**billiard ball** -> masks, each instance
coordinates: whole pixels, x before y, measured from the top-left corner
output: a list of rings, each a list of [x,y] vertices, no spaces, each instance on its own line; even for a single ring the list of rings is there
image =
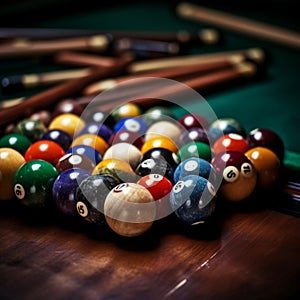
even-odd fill
[[[133,144],[135,146],[139,149],[141,149],[145,141],[144,142],[144,137],[134,132],[126,130],[122,130],[114,133],[111,136],[108,143],[111,145],[118,143],[124,142]]]
[[[154,200],[150,192],[144,187],[136,183],[121,183],[111,190],[107,196],[104,205],[104,212],[107,223],[113,231],[122,236],[131,237],[139,236],[149,230],[155,220],[156,212],[156,208]]]
[[[174,141],[177,141],[182,133],[183,129],[183,127],[179,124],[177,124],[173,121],[160,121],[153,123],[147,130],[145,134],[145,141],[147,141],[153,138],[163,136],[161,137],[166,137]]]
[[[215,171],[211,164],[207,160],[200,158],[195,157],[191,157],[184,160],[176,167],[174,174],[174,182],[176,182],[180,180],[180,179],[189,175],[197,175],[205,178],[209,180],[215,187],[216,180],[217,180]]]
[[[84,145],[89,146],[93,148],[101,154],[102,157],[108,148],[108,144],[104,139],[97,135],[93,134],[84,134],[75,138],[72,143],[70,147],[73,147],[79,145]]]
[[[204,159],[208,161],[210,161],[212,156],[212,152],[210,147],[207,143],[200,142],[194,141],[196,142],[191,142],[186,144],[180,148],[177,154],[178,156],[178,160],[181,161],[191,157],[199,157]]]
[[[46,210],[53,206],[52,197],[52,190],[53,184],[59,174],[55,167],[47,161],[41,160],[31,160],[31,161],[24,163],[18,170],[15,175],[14,182],[14,190],[15,196],[19,199],[21,204],[32,209],[39,209]]]
[[[95,165],[87,156],[73,153],[67,153],[60,158],[55,166],[58,172],[61,173],[66,170],[73,168],[78,168],[86,170],[90,172],[94,171]]]
[[[142,154],[140,150],[135,146],[129,143],[121,142],[123,143],[118,143],[113,145],[109,147],[103,156],[103,160],[116,158],[124,161],[128,162],[133,169],[135,169],[140,162],[142,158]]]
[[[229,133],[217,139],[213,144],[212,149],[215,155],[219,153],[225,152],[230,150],[239,151],[243,153],[245,153],[249,148],[249,144],[247,140],[247,139],[240,135],[235,133]]]
[[[15,175],[18,170],[25,162],[24,156],[17,151],[11,148],[0,148],[0,189],[1,191],[0,196],[0,200],[10,200],[14,198],[14,179]]]
[[[114,176],[115,178],[121,182],[136,182],[137,180],[137,176],[128,162],[118,159],[113,158],[111,159],[107,159],[103,160],[98,164],[96,166],[92,172],[92,175],[97,174],[106,174]]]
[[[178,143],[180,146],[181,147],[186,144],[191,142],[196,141],[205,143],[209,145],[210,143],[208,135],[206,131],[202,128],[199,128],[195,127],[184,131],[183,132],[180,136],[178,140]]]
[[[266,128],[256,128],[249,133],[247,138],[249,145],[250,148],[260,147],[264,147],[269,149],[273,151],[278,157],[282,162],[284,155],[284,144],[281,138],[277,133],[270,129]]]
[[[32,143],[26,136],[14,133],[12,133],[10,134],[4,135],[0,140],[0,148],[9,148],[13,149],[17,151],[23,156],[28,148]]]
[[[170,121],[170,120],[175,118],[175,117],[172,111],[168,107],[162,106],[155,106],[146,110],[144,114],[140,116],[147,124],[149,126],[156,122],[161,121]]]
[[[59,115],[68,113],[80,116],[84,109],[84,106],[77,101],[70,99],[66,99],[62,101],[61,101],[54,107],[53,112],[52,114],[53,118]]]
[[[116,186],[121,183],[116,178],[110,175],[106,174],[96,174],[88,177],[83,180],[80,184],[77,190],[76,195],[76,207],[78,215],[86,222],[90,224],[100,226],[105,224],[104,209],[104,203],[107,196],[110,191]]]
[[[14,130],[15,133],[23,135],[27,137],[31,142],[35,142],[36,141],[40,138],[42,134],[44,134],[47,130],[46,126],[40,121],[37,121],[29,119],[25,119],[18,122],[15,127]]]
[[[149,174],[159,174],[165,177],[173,183],[173,177],[174,173],[173,169],[169,163],[164,159],[160,158],[147,158],[140,163],[135,170],[135,172],[138,176],[143,177]]]
[[[93,104],[93,106],[87,106],[81,115],[81,118],[87,123],[95,122],[98,123],[106,125],[109,128],[113,128],[116,122],[109,112],[104,112],[100,106],[99,109],[96,105],[96,108]]]
[[[218,176],[223,179],[219,191],[221,196],[226,200],[231,202],[235,202],[242,201],[249,197],[253,192],[256,186],[257,182],[257,174],[256,169],[252,162],[248,159],[246,155],[238,151],[226,151],[228,152],[218,154],[213,158],[211,162]]]
[[[141,114],[141,110],[137,104],[129,102],[124,104],[114,109],[111,113],[112,117],[116,120],[116,122],[120,121],[122,119],[132,117],[136,117],[140,115]]]
[[[54,130],[49,130],[43,134],[40,138],[40,140],[49,140],[54,142],[58,144],[66,151],[68,150],[72,142],[72,137],[66,132],[62,130],[56,129],[52,129]]]
[[[76,194],[77,190],[80,184],[83,180],[91,175],[88,171],[83,169],[77,168],[73,168],[65,171],[60,174],[55,180],[53,184],[52,190],[52,194],[53,200],[59,212],[66,216],[71,217],[76,217],[77,215],[76,200],[75,202]]]
[[[170,204],[177,217],[184,223],[190,225],[195,225],[206,222],[207,220],[211,218],[215,211],[216,205],[216,192],[214,186],[206,179],[200,176],[194,175],[188,175],[180,180],[174,185],[170,194]]]
[[[151,149],[158,148],[163,148],[175,153],[177,153],[178,149],[178,148],[175,142],[169,138],[160,136],[161,137],[156,137],[152,138],[145,142],[141,149],[142,154],[144,154]]]
[[[240,134],[241,136],[246,137],[246,132],[244,128],[241,124],[240,122],[233,118],[220,118],[210,124],[208,128],[208,132],[210,137],[211,137],[212,141],[216,141],[217,139],[223,135],[227,134],[232,133]]]
[[[170,180],[163,176],[155,173],[151,173],[140,178],[136,183],[145,187],[151,194],[155,201],[156,209],[156,220],[161,219],[167,216],[173,212],[169,204],[169,195],[172,189],[173,185]]]
[[[71,136],[73,137],[75,133],[79,132],[80,130],[84,128],[85,124],[85,122],[78,116],[74,114],[70,113],[63,113],[53,118],[48,127],[48,130],[57,129],[59,129],[65,131]]]
[[[258,187],[262,189],[266,189],[272,187],[278,180],[280,175],[280,171],[281,165],[280,161],[276,154],[271,150],[267,148],[263,147],[255,147],[250,149],[245,153],[246,157],[250,160],[258,174]]]
[[[29,119],[40,122],[42,122],[47,128],[50,123],[53,117],[49,111],[45,110],[41,110],[36,112],[31,115],[30,115]]]
[[[92,147],[91,146],[83,145],[78,145],[72,147],[67,150],[66,154],[70,153],[82,155],[87,156],[96,166],[102,159],[102,157],[99,152]]]
[[[79,132],[77,136],[79,136],[85,134],[92,134],[100,136],[103,139],[107,142],[108,142],[113,132],[109,127],[104,124],[103,124],[96,122],[88,122],[85,127]]]
[[[127,117],[129,118],[124,118],[115,124],[114,128],[114,132],[120,131],[123,130],[131,131],[139,134],[140,135],[144,135],[146,131],[148,126],[147,125],[141,118],[137,117]]]
[[[195,113],[186,113],[188,114],[184,114],[179,120],[180,125],[181,124],[187,129],[198,127],[199,128],[208,128],[209,124],[208,120],[203,116],[199,114]]]
[[[178,164],[178,162],[177,153],[176,153],[164,148],[151,148],[143,154],[142,162],[149,158],[157,159],[161,159],[166,161],[173,169],[174,170]]]
[[[47,161],[53,165],[55,166],[60,158],[65,155],[65,152],[63,148],[55,142],[48,140],[41,140],[35,142],[29,147],[25,153],[24,157],[26,161],[41,159]]]

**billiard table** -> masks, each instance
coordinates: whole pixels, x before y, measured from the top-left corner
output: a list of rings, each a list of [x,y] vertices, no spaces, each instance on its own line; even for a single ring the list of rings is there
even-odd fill
[[[215,222],[192,228],[183,226],[172,216],[156,221],[151,229],[141,236],[133,238],[121,237],[108,230],[100,231],[88,230],[60,216],[55,219],[32,219],[13,201],[1,201],[0,206],[0,299],[129,299],[223,299],[237,298],[250,299],[297,299],[300,294],[300,240],[299,199],[300,149],[299,127],[300,97],[299,81],[300,57],[298,49],[200,22],[192,21],[179,17],[175,8],[179,1],[83,1],[18,1],[0,5],[0,27],[5,28],[49,28],[108,31],[155,31],[172,32],[183,30],[195,32],[201,29],[212,28],[218,30],[222,37],[222,42],[211,45],[192,45],[188,53],[203,54],[256,47],[264,49],[269,57],[260,77],[252,80],[203,93],[205,99],[218,118],[232,117],[238,120],[248,132],[257,127],[273,129],[282,139],[285,146],[282,182],[273,189],[255,194],[252,205],[220,205]],[[197,1],[202,5],[244,17],[287,28],[299,32],[300,24],[296,8],[296,1],[254,1],[242,4],[235,1],[216,1]],[[33,73],[58,69],[45,60],[37,61],[33,58],[0,60],[0,72],[2,77],[18,74]],[[2,101],[12,98],[32,95],[40,90],[39,89],[0,95]],[[190,111],[197,112],[199,103],[191,101],[184,104]]]

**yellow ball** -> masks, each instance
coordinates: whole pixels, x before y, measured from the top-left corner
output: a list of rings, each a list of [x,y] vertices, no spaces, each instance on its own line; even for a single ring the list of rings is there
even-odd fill
[[[111,114],[116,121],[118,121],[124,118],[131,117],[136,117],[140,115],[141,114],[141,110],[140,109],[136,104],[132,103],[126,103],[114,109],[111,113]]]
[[[10,200],[14,198],[14,190],[13,188],[14,184],[14,178],[17,171],[25,162],[24,157],[17,151],[11,148],[0,148],[0,200]]]
[[[48,129],[50,130],[54,129],[58,129],[62,130],[66,132],[71,136],[74,136],[74,134],[84,128],[85,124],[85,122],[78,116],[74,114],[70,113],[63,113],[65,114],[61,114],[53,119],[49,125]]]

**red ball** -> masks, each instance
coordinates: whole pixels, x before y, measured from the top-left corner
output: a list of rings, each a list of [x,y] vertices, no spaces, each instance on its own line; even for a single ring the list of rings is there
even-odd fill
[[[26,161],[32,161],[30,160],[40,159],[48,162],[55,166],[60,158],[65,154],[64,150],[61,146],[54,142],[49,140],[41,140],[34,143],[29,147],[25,153],[24,157]]]
[[[233,133],[229,133],[217,139],[215,143],[213,145],[212,149],[215,155],[221,153],[229,151],[238,151],[244,153],[249,149],[249,145],[247,140],[242,136],[238,134]]]

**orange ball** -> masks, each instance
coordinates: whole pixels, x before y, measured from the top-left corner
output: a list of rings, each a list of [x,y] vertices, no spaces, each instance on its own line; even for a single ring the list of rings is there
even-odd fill
[[[264,189],[272,186],[276,183],[279,178],[280,174],[280,161],[274,152],[267,148],[263,147],[256,147],[249,150],[245,154],[254,166],[258,174],[258,178],[257,183],[259,187]]]
[[[144,154],[148,151],[154,148],[163,148],[168,150],[174,153],[176,153],[178,152],[178,148],[176,144],[170,138],[159,136],[160,137],[155,137],[150,139],[145,142],[141,149],[142,154]]]
[[[97,151],[103,156],[105,152],[108,148],[108,144],[107,143],[104,139],[97,135],[93,134],[83,134],[74,139],[70,147],[73,147],[79,145],[84,145],[89,146],[93,148]]]
[[[74,136],[74,134],[84,128],[85,124],[85,122],[78,116],[74,114],[70,113],[64,113],[66,114],[61,114],[54,118],[49,125],[48,130],[55,129],[59,129],[64,131],[68,133],[69,135]]]
[[[11,148],[0,148],[0,200],[10,200],[14,198],[14,178],[17,171],[25,162],[25,158],[17,151]]]

